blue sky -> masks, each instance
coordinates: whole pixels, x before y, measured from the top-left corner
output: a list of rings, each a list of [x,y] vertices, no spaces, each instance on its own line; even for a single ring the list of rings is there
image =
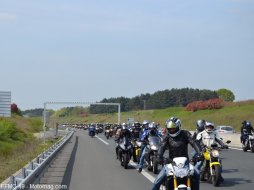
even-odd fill
[[[153,93],[159,90],[184,87],[215,90],[226,88],[232,90],[237,100],[254,99],[254,85],[254,0],[248,0],[124,0],[67,0],[0,0],[0,91],[12,91],[12,99],[22,110],[43,107],[43,103],[47,101],[99,101],[105,98],[124,96],[130,98],[143,93]]]

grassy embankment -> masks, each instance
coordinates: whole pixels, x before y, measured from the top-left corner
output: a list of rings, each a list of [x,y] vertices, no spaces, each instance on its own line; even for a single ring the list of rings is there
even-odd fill
[[[42,152],[52,145],[53,141],[49,141],[43,145],[42,141],[33,137],[33,133],[41,131],[42,125],[41,119],[36,118],[30,119],[32,118],[25,118],[15,115],[10,118],[0,118],[0,183],[9,176],[11,175],[28,163],[31,160],[37,156]]]
[[[235,102],[231,103],[227,103],[222,109],[212,110],[202,110],[194,112],[186,111],[184,107],[171,107],[166,109],[154,110],[148,110],[125,112],[121,112],[121,122],[126,122],[128,118],[133,118],[141,122],[145,119],[152,121],[159,122],[163,127],[166,120],[172,116],[175,116],[181,119],[183,128],[190,130],[195,130],[195,122],[199,119],[203,119],[213,121],[217,125],[228,125],[232,126],[239,132],[242,120],[248,120],[254,123],[254,100],[249,101]],[[73,123],[77,122],[77,123],[81,122],[90,123],[103,123],[107,122],[112,123],[117,123],[117,113],[112,114],[97,114],[89,115],[86,117],[75,117],[73,116],[61,118],[54,118],[54,122],[65,123]]]

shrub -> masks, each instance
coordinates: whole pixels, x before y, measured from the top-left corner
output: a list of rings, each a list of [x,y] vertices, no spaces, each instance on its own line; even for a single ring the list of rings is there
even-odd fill
[[[195,101],[188,104],[187,105],[185,109],[188,111],[192,111],[194,112],[198,110],[211,109],[219,109],[223,107],[223,103],[224,103],[223,99],[217,98],[213,99],[210,99],[206,101]]]
[[[40,118],[31,118],[29,121],[31,128],[31,132],[38,132],[42,131],[42,126],[43,126],[42,122]]]
[[[23,131],[17,128],[15,123],[13,122],[8,121],[4,120],[0,122],[0,140],[3,141],[7,141],[11,140],[18,141],[23,141],[27,136]]]
[[[11,113],[17,114],[18,115],[22,115],[21,112],[22,111],[18,108],[17,104],[13,103],[11,105]]]

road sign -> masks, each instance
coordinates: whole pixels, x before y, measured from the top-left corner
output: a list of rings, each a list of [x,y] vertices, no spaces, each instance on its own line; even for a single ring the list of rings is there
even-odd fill
[[[0,91],[0,117],[11,117],[11,92],[9,91]]]

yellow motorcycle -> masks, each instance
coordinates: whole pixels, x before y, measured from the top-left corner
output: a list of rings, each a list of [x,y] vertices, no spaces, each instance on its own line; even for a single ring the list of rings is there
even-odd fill
[[[218,144],[214,143],[210,146],[212,147],[206,147],[205,151],[203,152],[204,158],[204,162],[205,162],[202,169],[201,170],[201,174],[200,174],[202,182],[206,180],[211,183],[215,186],[219,186],[222,181],[221,173],[222,169],[222,167],[220,157],[220,151],[219,153],[220,147],[218,147]],[[231,142],[232,141],[226,141],[227,144]]]
[[[188,161],[189,160],[185,157],[177,157],[172,160],[174,161],[170,163],[165,165],[166,176],[167,176],[165,181],[164,181],[162,186],[161,189],[164,190],[190,190],[195,188],[193,187],[192,186],[192,178],[194,174],[194,165]]]
[[[141,149],[142,142],[135,140],[133,142],[132,140],[133,148],[133,160],[134,162],[138,162],[138,164],[141,156],[141,151],[140,153]]]

